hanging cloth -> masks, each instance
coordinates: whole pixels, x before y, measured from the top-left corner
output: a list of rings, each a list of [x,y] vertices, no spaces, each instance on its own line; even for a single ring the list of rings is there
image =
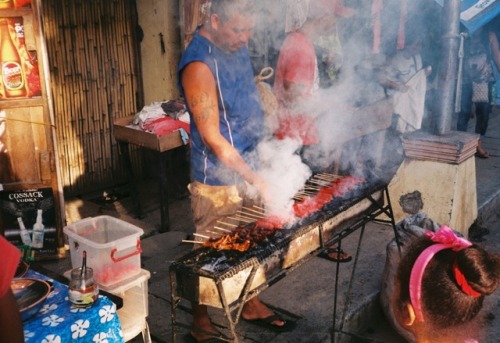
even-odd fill
[[[397,41],[397,49],[400,50],[404,48],[405,46],[405,29],[407,18],[407,2],[406,0],[402,0],[401,4],[400,19],[398,34]]]
[[[373,42],[372,53],[376,54],[380,53],[381,30],[381,12],[383,5],[383,0],[373,0],[372,3],[372,12],[371,10],[372,15],[373,37]]]

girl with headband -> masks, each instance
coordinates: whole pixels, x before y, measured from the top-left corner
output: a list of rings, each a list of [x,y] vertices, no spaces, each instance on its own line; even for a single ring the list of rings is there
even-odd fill
[[[406,219],[400,226],[400,242],[401,256],[395,241],[388,244],[386,266],[384,272],[381,296],[382,306],[387,317],[396,330],[409,342],[428,343],[469,343],[478,342],[479,329],[477,320],[473,320],[482,308],[485,296],[494,293],[500,282],[500,259],[498,255],[489,253],[479,246],[471,243],[446,226],[439,226],[422,214]]]

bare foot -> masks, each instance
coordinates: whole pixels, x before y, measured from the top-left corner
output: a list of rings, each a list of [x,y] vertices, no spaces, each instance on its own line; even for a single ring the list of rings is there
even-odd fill
[[[255,297],[244,304],[243,310],[241,315],[243,319],[247,320],[262,319],[267,318],[275,314],[270,308],[260,301],[259,297]],[[275,320],[270,324],[280,327],[285,325],[287,323],[283,320]]]

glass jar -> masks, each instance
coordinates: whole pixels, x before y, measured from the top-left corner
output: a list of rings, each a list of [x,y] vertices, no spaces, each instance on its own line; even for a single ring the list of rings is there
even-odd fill
[[[82,308],[91,306],[97,299],[99,291],[98,286],[94,280],[92,267],[85,267],[82,273],[82,268],[76,268],[71,271],[71,277],[69,285],[69,300],[74,306]]]

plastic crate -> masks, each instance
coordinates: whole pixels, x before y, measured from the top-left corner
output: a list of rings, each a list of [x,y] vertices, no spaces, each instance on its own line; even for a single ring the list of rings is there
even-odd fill
[[[145,342],[150,342],[148,325],[146,320],[149,313],[148,308],[148,281],[150,277],[150,272],[146,270],[142,269],[139,275],[122,281],[113,287],[102,287],[103,290],[118,296],[122,298],[123,302],[123,306],[117,311],[122,328],[123,337],[126,342],[137,336],[138,334],[142,333]]]
[[[143,233],[142,229],[119,219],[109,216],[98,216],[84,219],[73,223],[67,226],[62,229],[68,238],[72,267],[75,268],[81,267],[82,261],[83,251],[86,251],[87,261],[87,266],[93,269],[95,281],[101,286],[108,287],[112,287],[121,281],[129,278],[140,273],[141,269],[141,256],[140,237]]]

